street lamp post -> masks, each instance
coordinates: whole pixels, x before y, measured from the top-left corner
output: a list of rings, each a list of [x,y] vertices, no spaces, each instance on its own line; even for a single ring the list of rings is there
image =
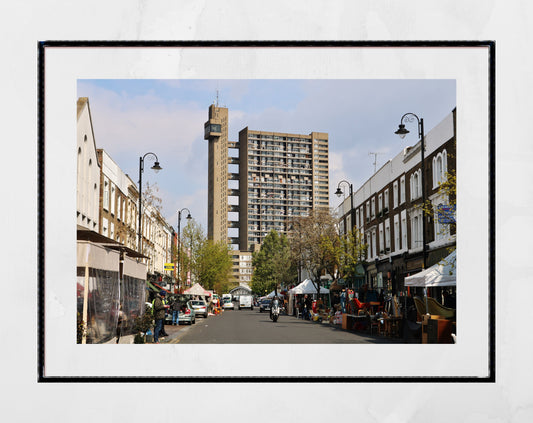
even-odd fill
[[[421,172],[422,210],[422,233],[423,255],[423,269],[426,269],[426,257],[427,253],[426,236],[426,220],[424,210],[426,201],[425,186],[425,151],[424,128],[423,119],[418,117],[415,113],[407,113],[402,116],[399,126],[399,129],[394,133],[397,134],[403,139],[409,131],[405,127],[404,120],[407,122],[412,122],[416,119],[418,123],[418,135],[420,139],[421,147]]]
[[[154,153],[148,152],[144,156],[140,157],[139,162],[139,197],[138,220],[139,225],[138,230],[138,243],[139,253],[143,254],[142,253],[142,174],[144,170],[144,160],[148,155],[152,155],[155,159],[155,164],[150,168],[157,172],[162,169],[159,164],[158,158]]]
[[[353,185],[345,180],[343,180],[338,183],[337,191],[336,189],[335,195],[336,195],[340,198],[341,195],[343,195],[343,191],[341,189],[341,184],[345,183],[349,186],[350,204],[351,210],[350,208],[351,222],[351,236],[353,236],[353,233],[355,225],[355,213],[353,201]],[[352,245],[352,258],[355,254],[355,245]],[[346,227],[345,229],[346,233],[348,232]],[[346,238],[349,239],[351,238]]]
[[[337,195],[340,199],[340,197],[343,193],[343,192],[340,187],[343,182],[349,186],[349,192],[351,203],[351,211],[350,209],[351,217],[351,227],[352,233],[355,226],[355,215],[354,217],[355,212],[353,202],[353,185],[350,183],[344,180],[343,180],[338,183],[337,191],[336,189],[335,195]]]
[[[178,211],[178,252],[177,261],[178,259],[177,268],[177,289],[179,294],[180,280],[180,261],[181,243],[180,232],[181,232],[180,228],[181,224],[181,214],[185,209],[188,213],[186,219],[189,220],[192,218],[190,212],[188,208],[184,208]]]

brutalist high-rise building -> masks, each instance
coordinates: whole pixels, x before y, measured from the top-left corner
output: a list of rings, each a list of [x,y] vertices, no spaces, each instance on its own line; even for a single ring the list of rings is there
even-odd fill
[[[238,142],[228,142],[228,109],[210,105],[209,110],[209,119],[205,126],[205,139],[209,140],[209,162],[208,237],[216,241],[223,240],[239,245],[239,250],[250,251],[260,245],[264,237],[274,228],[279,234],[288,232],[292,220],[298,217],[307,216],[312,209],[329,208],[329,160],[328,133],[312,132],[308,135],[251,130],[247,127],[240,131]],[[239,237],[228,237],[228,228],[239,228]],[[228,221],[228,212],[238,212],[239,221]],[[239,197],[238,206],[230,205],[228,199],[231,195]],[[239,164],[239,173],[229,173],[229,164]],[[239,189],[230,189],[228,182],[233,179],[239,181]],[[229,149],[239,149],[239,158],[229,156]]]

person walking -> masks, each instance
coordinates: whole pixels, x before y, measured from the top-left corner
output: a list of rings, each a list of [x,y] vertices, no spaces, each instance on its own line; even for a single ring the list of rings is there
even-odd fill
[[[120,305],[119,308],[117,325],[116,334],[117,340],[116,338],[116,342],[118,345],[121,336],[122,334],[122,328],[125,321],[126,320],[122,305]]]
[[[346,293],[345,289],[342,289],[342,291],[340,295],[340,298],[341,310],[343,314],[346,313]]]
[[[178,300],[175,296],[172,301],[170,306],[172,315],[172,325],[179,325],[179,302]]]
[[[154,301],[153,308],[153,313],[155,321],[154,339],[154,343],[159,344],[159,337],[163,327],[165,315],[165,306],[163,300],[166,294],[165,290],[161,290],[157,295]]]
[[[306,293],[305,307],[306,305],[306,320],[310,320],[311,319],[312,303],[312,298],[308,295]]]

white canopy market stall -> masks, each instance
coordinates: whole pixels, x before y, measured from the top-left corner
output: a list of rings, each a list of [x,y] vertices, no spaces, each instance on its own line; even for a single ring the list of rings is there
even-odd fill
[[[428,288],[433,287],[456,286],[456,249],[452,253],[438,263],[414,275],[405,278],[405,286],[420,287]]]
[[[293,314],[293,308],[294,296],[297,295],[311,294],[312,295],[317,294],[317,289],[314,283],[310,279],[306,279],[298,285],[290,290],[289,291],[289,314]],[[321,286],[320,289],[320,294],[329,294],[330,293],[329,289],[325,288]],[[331,304],[331,298],[329,298],[329,304]]]

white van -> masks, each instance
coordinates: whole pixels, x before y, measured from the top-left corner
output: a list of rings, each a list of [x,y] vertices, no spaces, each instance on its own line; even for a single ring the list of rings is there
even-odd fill
[[[239,298],[239,309],[246,308],[250,308],[252,311],[253,309],[253,299],[251,295],[241,295]]]

